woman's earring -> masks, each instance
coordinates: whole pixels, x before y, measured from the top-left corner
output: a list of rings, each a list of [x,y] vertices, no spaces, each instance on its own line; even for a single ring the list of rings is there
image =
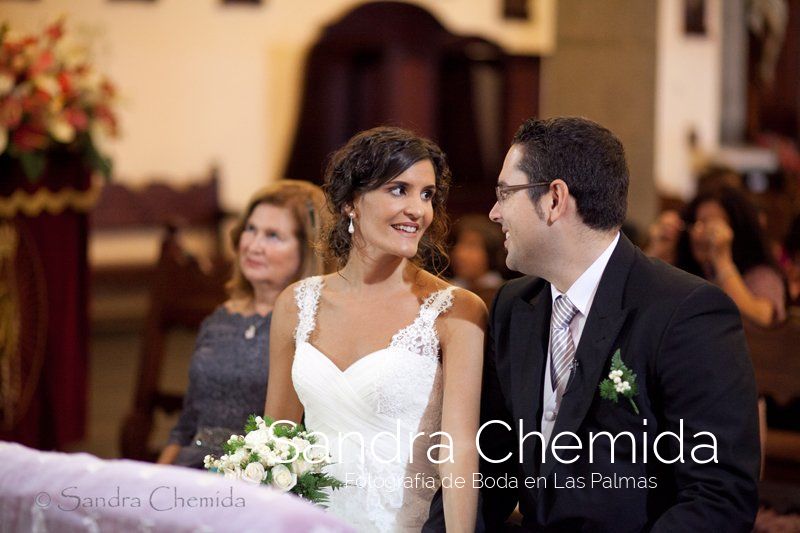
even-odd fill
[[[355,230],[354,225],[354,219],[355,215],[352,211],[349,215],[350,219],[348,230],[349,234],[353,235]]]

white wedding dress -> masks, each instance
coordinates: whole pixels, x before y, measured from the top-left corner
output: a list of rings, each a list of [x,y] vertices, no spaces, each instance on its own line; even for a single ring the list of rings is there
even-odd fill
[[[421,306],[418,316],[412,323],[395,334],[387,347],[365,355],[343,371],[308,341],[315,327],[318,303],[324,279],[318,276],[304,279],[294,291],[300,317],[295,335],[296,348],[292,371],[293,384],[305,411],[306,428],[326,435],[334,464],[327,471],[349,485],[331,493],[329,510],[361,531],[419,531],[428,516],[431,499],[440,485],[437,463],[439,438],[434,433],[440,431],[442,402],[442,374],[435,320],[453,304],[453,286],[431,294]]]

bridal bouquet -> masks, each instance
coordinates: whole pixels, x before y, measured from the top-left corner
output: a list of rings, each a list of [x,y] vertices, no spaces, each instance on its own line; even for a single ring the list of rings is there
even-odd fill
[[[275,421],[269,418],[251,415],[244,429],[245,435],[233,435],[223,446],[224,454],[218,459],[208,454],[204,460],[205,469],[251,483],[268,485],[284,492],[291,492],[315,504],[324,505],[328,499],[328,495],[323,489],[327,488],[338,489],[344,485],[339,480],[323,472],[324,467],[332,463],[326,446],[317,443],[317,437],[311,432],[307,432],[303,426],[284,421]]]

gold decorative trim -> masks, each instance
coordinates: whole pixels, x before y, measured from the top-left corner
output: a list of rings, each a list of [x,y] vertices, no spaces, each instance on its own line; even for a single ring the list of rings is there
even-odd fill
[[[96,178],[88,190],[77,190],[71,187],[66,187],[58,191],[52,191],[45,187],[31,193],[19,189],[14,191],[9,197],[0,197],[0,218],[12,218],[21,213],[30,217],[38,216],[44,211],[52,215],[59,214],[67,209],[80,212],[89,212],[96,203],[102,189],[102,182]]]

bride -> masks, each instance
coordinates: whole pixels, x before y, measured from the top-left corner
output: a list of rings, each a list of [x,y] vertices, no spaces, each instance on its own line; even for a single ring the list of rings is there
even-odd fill
[[[434,143],[399,128],[379,127],[358,134],[333,155],[325,174],[325,192],[334,218],[325,235],[325,253],[339,265],[336,273],[304,279],[287,288],[276,301],[271,328],[269,381],[265,411],[271,418],[304,421],[309,429],[324,435],[335,464],[328,471],[348,485],[331,493],[329,509],[361,531],[419,531],[425,522],[433,495],[442,486],[447,531],[474,531],[478,497],[471,478],[478,469],[476,444],[486,313],[485,304],[474,294],[451,286],[422,268],[422,262],[445,258],[442,242],[447,229],[444,205],[451,175],[442,152]]]

